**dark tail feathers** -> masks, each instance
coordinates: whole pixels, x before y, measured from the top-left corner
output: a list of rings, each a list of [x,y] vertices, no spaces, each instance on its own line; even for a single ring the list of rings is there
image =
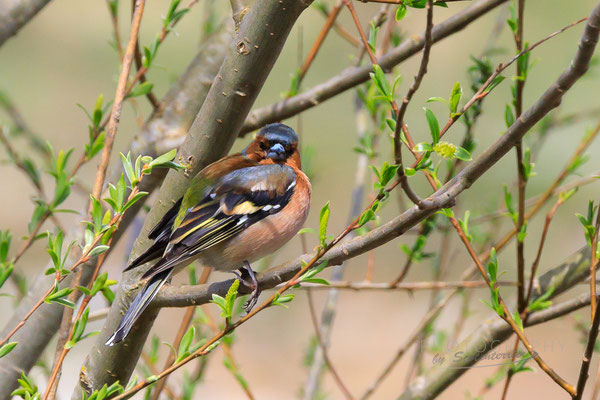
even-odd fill
[[[143,288],[133,301],[126,312],[117,329],[109,339],[107,340],[106,345],[111,346],[122,341],[126,338],[134,324],[156,295],[162,286],[172,273],[172,270],[167,270],[159,273],[150,278]]]

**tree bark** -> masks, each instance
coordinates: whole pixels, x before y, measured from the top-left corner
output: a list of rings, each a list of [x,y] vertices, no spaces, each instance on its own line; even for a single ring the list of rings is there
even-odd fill
[[[45,6],[51,1],[49,0],[0,0],[0,47],[7,40],[14,35],[28,22]]]
[[[179,145],[192,123],[202,104],[225,55],[225,43],[230,43],[232,32],[231,23],[216,34],[202,47],[185,72],[165,96],[158,111],[151,117],[129,146],[134,158],[139,154],[154,156],[159,155]],[[8,399],[12,390],[18,386],[17,380],[22,370],[27,373],[35,363],[58,330],[62,317],[64,307],[56,304],[49,305],[43,304],[11,339],[20,343],[11,353],[0,359],[0,399]],[[35,282],[17,308],[0,335],[4,337],[23,317],[52,284],[54,278],[42,275]],[[135,217],[144,202],[140,201],[127,211],[113,242],[113,247]],[[151,192],[160,185],[166,174],[165,170],[157,169],[151,175],[143,180],[141,190]],[[91,277],[96,258],[81,266],[83,270],[81,285],[87,285]],[[80,243],[84,232],[76,228],[65,243],[78,239]],[[122,168],[119,160],[113,170],[113,177],[120,175]],[[61,287],[70,287],[72,275],[63,281]],[[76,261],[76,252],[72,252],[70,259],[71,263]],[[87,212],[84,207],[83,214]]]
[[[293,25],[303,10],[311,3],[307,0],[256,0],[241,21],[233,40],[227,47],[225,59],[201,109],[192,125],[176,159],[189,165],[187,172],[169,171],[132,251],[130,260],[151,244],[146,235],[152,227],[184,192],[191,177],[205,166],[226,154],[232,146],[247,115],[274,64]],[[114,331],[140,286],[139,279],[148,266],[126,272],[123,276],[114,302],[101,332],[86,359],[78,384],[73,393],[73,399],[80,399],[83,390],[90,391],[99,389],[103,384],[118,381],[124,384],[128,381],[140,355],[146,338],[158,313],[158,308],[149,309],[136,323],[127,339],[111,348],[104,345],[107,339]]]

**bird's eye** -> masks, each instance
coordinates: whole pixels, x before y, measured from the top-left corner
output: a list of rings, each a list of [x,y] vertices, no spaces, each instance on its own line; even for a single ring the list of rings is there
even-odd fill
[[[262,150],[266,150],[267,148],[267,146],[265,142],[259,142],[260,149]]]

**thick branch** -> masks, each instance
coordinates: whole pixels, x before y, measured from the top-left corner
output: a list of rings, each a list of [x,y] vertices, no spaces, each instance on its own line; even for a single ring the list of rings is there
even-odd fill
[[[349,67],[333,78],[302,93],[269,106],[255,110],[249,115],[241,131],[242,135],[257,129],[267,124],[285,119],[320,104],[329,99],[370,79],[369,73],[373,71],[370,64],[362,66]],[[434,44],[449,36],[463,29],[472,22],[507,0],[483,0],[476,3],[435,26],[432,33]],[[423,36],[409,38],[385,55],[377,59],[378,63],[384,71],[389,71],[396,65],[421,51],[425,45]]]
[[[288,0],[278,1],[263,0],[254,2],[242,20],[231,44],[227,46],[225,59],[201,109],[187,135],[177,158],[190,166],[186,173],[169,172],[156,201],[147,218],[130,257],[134,257],[151,243],[146,237],[148,232],[174,202],[184,193],[188,183],[188,179],[209,163],[221,157],[229,151],[245,118],[272,68],[294,23],[309,2],[300,0]],[[74,392],[74,398],[80,398],[82,388],[86,390],[98,389],[104,384],[116,381],[127,382],[140,355],[144,342],[157,315],[157,310],[147,312],[138,321],[127,339],[117,346],[108,347],[103,344],[116,328],[123,314],[135,295],[139,279],[144,272],[144,268],[138,268],[124,274],[115,300],[97,342],[90,351],[78,385]]]
[[[496,316],[489,320],[484,322],[470,335],[446,354],[444,362],[437,364],[422,377],[417,378],[399,398],[403,400],[414,399],[424,400],[436,398],[439,394],[455,381],[480,359],[510,337],[513,332],[511,328],[507,323]],[[544,274],[536,281],[533,298],[534,300],[551,288],[555,288],[552,297],[564,292],[577,283],[584,280],[589,274],[590,249],[586,246],[570,257],[568,261]],[[538,324],[561,316],[589,304],[590,300],[589,295],[583,295],[575,299],[564,302],[539,312],[533,313],[526,321],[526,326]],[[461,351],[459,360],[453,356]]]
[[[165,96],[158,111],[156,111],[130,145],[130,150],[134,156],[141,154],[156,156],[178,146],[191,125],[207,94],[213,79],[224,58],[224,43],[229,42],[231,37],[231,29],[223,29],[219,34],[215,35],[207,45],[201,49],[186,71]],[[0,398],[7,398],[16,386],[21,371],[28,372],[58,330],[64,307],[56,304],[50,305],[45,304],[33,314],[29,321],[10,339],[28,346],[18,346],[8,355],[0,359]],[[0,336],[4,337],[23,317],[31,308],[34,302],[38,300],[53,282],[53,276],[41,276],[34,284],[2,331]],[[163,170],[154,170],[153,174],[142,180],[141,190],[152,192],[160,183],[164,177]],[[130,209],[125,215],[120,228],[113,241],[113,248],[122,233],[133,219],[137,210]],[[88,284],[95,262],[95,257],[82,267],[82,285]],[[77,229],[72,234],[70,240],[81,239],[83,233]],[[63,282],[62,287],[69,287],[72,277],[67,277]],[[114,176],[121,173],[120,161],[118,161]],[[139,210],[143,202],[141,201],[132,206]],[[73,252],[72,261],[78,256]]]
[[[0,9],[0,46],[7,40],[14,35],[28,22],[45,6],[51,1],[49,0],[4,0]]]

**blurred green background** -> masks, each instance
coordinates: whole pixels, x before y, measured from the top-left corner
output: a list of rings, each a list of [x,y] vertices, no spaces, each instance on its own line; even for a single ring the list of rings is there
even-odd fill
[[[120,69],[116,51],[111,47],[112,29],[105,1],[56,0],[46,7],[34,20],[0,48],[0,89],[12,98],[33,130],[58,149],[74,148],[77,156],[87,141],[87,119],[76,103],[92,108],[98,93],[112,99]],[[410,334],[428,308],[429,292],[342,292],[333,331],[330,358],[354,395],[361,394]],[[299,290],[289,309],[271,309],[258,315],[235,334],[234,354],[253,392],[261,399],[293,399],[304,385],[308,371],[302,361],[313,331],[305,295]],[[353,90],[332,99],[286,122],[300,131],[303,145],[315,148],[312,211],[306,226],[316,228],[319,209],[329,200],[332,208],[330,232],[339,232],[347,221],[357,156]],[[434,47],[426,78],[412,102],[406,118],[417,143],[428,139],[422,107],[430,96],[447,97],[456,81],[462,82],[467,96],[469,57],[482,52],[499,17],[506,18],[507,10],[502,6]],[[208,7],[207,0],[199,1],[160,48],[156,63],[147,76],[161,97],[197,52]],[[320,31],[324,19],[313,6],[302,14],[256,103],[255,108],[278,101]],[[569,317],[527,330],[529,336],[543,358],[570,382],[576,379],[583,347]],[[588,185],[561,209],[552,224],[540,272],[552,268],[584,244],[584,237],[574,213],[586,211],[588,199],[598,199],[597,185]],[[533,102],[570,62],[584,24],[565,32],[535,50],[530,59],[537,60],[525,87],[525,109]],[[541,192],[552,182],[587,129],[597,124],[593,118],[551,131],[536,161],[535,172],[527,189],[528,197]],[[588,14],[596,2],[592,0],[570,1],[527,0],[525,16],[525,39],[533,42]],[[3,191],[0,210],[0,229],[10,229],[16,239],[25,234],[32,209],[34,192],[19,170],[8,164],[0,164],[0,175]],[[512,151],[459,199],[458,216],[469,208],[474,216],[496,209],[503,204],[503,185],[514,182],[516,173]],[[331,32],[301,87],[310,88],[355,63],[356,49]],[[485,100],[484,113],[474,130],[478,145],[474,157],[497,139],[504,129],[504,107],[510,100],[509,78]],[[239,386],[222,364],[222,351],[217,351],[195,398],[245,398]],[[557,115],[597,108],[600,78],[594,69],[568,93]],[[415,236],[406,235],[376,250],[374,281],[385,282],[396,276],[405,259],[400,243],[411,245]],[[113,153],[124,151],[151,110],[144,98],[137,98],[137,110],[129,103],[124,107]],[[533,387],[540,398],[561,398],[562,392],[543,372],[518,374],[511,388],[511,398],[524,398]],[[468,392],[475,395],[496,368],[480,368],[469,371],[439,398],[444,399],[466,398]],[[161,0],[148,3],[141,27],[141,45],[148,45],[158,31],[170,1]],[[81,343],[68,356],[59,388],[61,400],[69,397],[88,346]],[[372,398],[392,399],[403,391],[411,350]],[[42,240],[16,266],[33,279],[49,260]],[[171,342],[184,311],[170,309],[162,311],[153,332]],[[479,299],[487,299],[488,291],[476,289],[472,298],[474,311],[461,334],[462,338],[491,314]],[[526,245],[527,266],[534,260],[546,208],[529,224]],[[411,9],[399,28],[406,37],[423,32],[425,11]],[[125,239],[104,265],[111,278],[119,279],[127,255]],[[470,262],[465,251],[453,238],[454,256],[448,279],[457,279]],[[494,65],[512,57],[514,44],[506,28],[495,42],[500,51],[491,58]],[[406,92],[418,67],[419,57],[413,57],[394,70],[405,77],[398,93]],[[451,331],[461,305],[457,298],[440,317],[437,328]],[[347,263],[346,279],[363,280],[367,257],[361,256]],[[431,259],[414,265],[406,281],[431,280]],[[508,280],[514,277],[514,244],[500,255],[500,269]],[[294,239],[271,260],[275,264],[302,253],[300,240]],[[381,5],[355,3],[365,29]],[[434,21],[439,22],[470,4],[459,2],[446,9],[436,8]],[[580,171],[585,175],[598,169],[596,154],[600,144],[594,143],[588,153],[592,157]],[[331,398],[343,398],[329,375],[325,374],[323,391]],[[129,6],[121,1],[121,35],[127,37]],[[82,181],[91,187],[97,162],[92,162],[81,173]],[[10,298],[2,297],[0,323],[8,318],[14,302]],[[214,4],[218,19],[227,18],[230,3],[223,0]],[[399,212],[395,197],[381,214],[384,222]],[[458,122],[446,138],[456,144],[462,139],[463,125]],[[380,162],[392,159],[389,140],[381,139]],[[343,9],[337,21],[353,33],[351,15]],[[86,198],[75,192],[66,205],[79,210]],[[508,217],[496,221],[492,229],[505,233],[512,225]],[[15,147],[22,153],[35,156],[24,140],[16,140]],[[425,182],[416,177],[415,189],[423,195],[429,192]],[[440,235],[433,235],[426,250],[437,251]],[[446,105],[429,103],[442,121]],[[327,292],[319,290],[314,293],[319,311]],[[66,225],[77,223],[82,216],[60,216]],[[45,381],[38,370],[33,376],[42,387]],[[55,348],[52,342],[44,359],[50,360]],[[500,386],[490,392],[489,398],[499,398]],[[228,274],[214,273],[212,279],[231,278]],[[586,322],[590,314],[584,309],[578,313]],[[249,139],[237,141],[235,149],[243,147]],[[431,367],[431,355],[425,355],[425,367]],[[0,112],[0,122],[8,124],[8,117]],[[89,329],[99,329],[101,322],[95,322]],[[314,237],[307,238],[312,249]],[[99,301],[92,308],[103,308]],[[596,360],[591,375],[596,375]]]

